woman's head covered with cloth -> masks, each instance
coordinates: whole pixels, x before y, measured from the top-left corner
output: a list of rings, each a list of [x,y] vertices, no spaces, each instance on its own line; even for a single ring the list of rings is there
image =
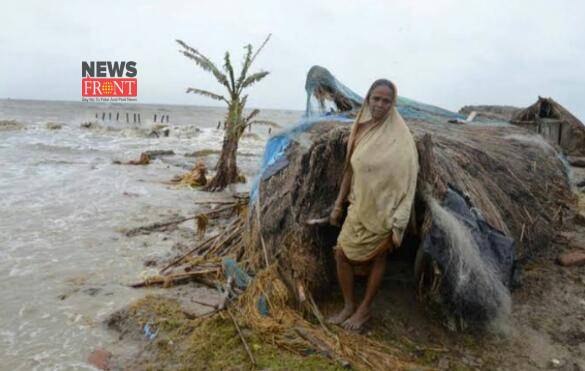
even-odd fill
[[[350,203],[348,214],[338,239],[338,245],[350,260],[365,261],[375,256],[388,240],[394,248],[400,246],[404,233],[409,221],[416,188],[418,169],[418,155],[415,144],[409,129],[396,109],[397,89],[393,83],[385,79],[378,79],[372,85],[352,127],[347,150],[346,167],[351,167],[352,173],[351,186],[348,199]]]
[[[390,81],[381,79],[374,82],[369,90],[365,101],[354,122],[348,143],[345,169],[338,199],[330,219],[335,221],[340,208],[339,203],[343,203],[347,194],[349,205],[346,217],[337,240],[336,259],[339,281],[344,299],[344,308],[337,314],[328,319],[331,324],[339,324],[348,330],[360,330],[371,316],[371,306],[383,278],[388,251],[400,245],[410,218],[416,187],[418,168],[418,156],[416,147],[410,131],[395,107],[397,95],[396,87]],[[351,265],[367,265],[370,269],[366,291],[360,305],[356,307],[353,283],[354,272]]]

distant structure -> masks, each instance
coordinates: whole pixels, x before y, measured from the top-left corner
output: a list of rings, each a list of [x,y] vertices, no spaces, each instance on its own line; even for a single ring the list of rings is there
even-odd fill
[[[131,121],[134,123],[141,123],[141,114],[136,112],[128,113],[130,112],[125,112],[125,119],[126,123],[130,123]],[[160,123],[169,123],[170,119],[170,114],[160,114],[154,113],[153,120],[154,124],[158,121]],[[113,116],[112,112],[101,112],[101,121],[107,121],[106,120],[112,121],[114,116]],[[120,121],[121,116],[120,112],[115,112],[115,121]],[[95,112],[95,118],[99,120],[99,113]],[[133,115],[131,120],[130,115]]]
[[[582,122],[578,119],[565,108],[551,98],[544,98],[539,96],[537,102],[530,106],[514,114],[510,122],[513,124],[527,128],[534,131],[542,136],[553,145],[559,147],[565,155],[576,156],[585,156],[585,127]]]

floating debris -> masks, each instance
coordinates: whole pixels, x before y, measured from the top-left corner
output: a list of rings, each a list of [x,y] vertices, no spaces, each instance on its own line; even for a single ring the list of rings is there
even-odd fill
[[[0,120],[0,131],[13,131],[20,130],[24,129],[24,124],[21,123],[15,120]]]
[[[151,160],[151,158],[148,154],[143,152],[138,160],[132,160],[125,162],[124,162],[117,160],[113,161],[113,164],[124,165],[146,165],[150,164]]]
[[[207,179],[206,177],[207,173],[207,169],[206,165],[199,160],[187,174],[179,175],[172,179],[171,182],[183,186],[195,187],[204,186],[207,184]]]

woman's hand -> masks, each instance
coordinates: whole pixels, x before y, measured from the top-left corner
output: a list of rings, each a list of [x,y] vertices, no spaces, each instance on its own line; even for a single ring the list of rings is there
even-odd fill
[[[334,226],[340,226],[342,214],[342,207],[337,205],[335,205],[329,216],[329,223]]]

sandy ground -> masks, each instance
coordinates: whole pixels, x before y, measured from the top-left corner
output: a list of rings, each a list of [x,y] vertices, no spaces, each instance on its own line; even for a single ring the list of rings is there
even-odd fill
[[[411,352],[414,358],[425,364],[442,369],[530,370],[558,369],[565,370],[585,370],[585,267],[561,267],[556,261],[559,255],[570,249],[569,243],[559,237],[550,249],[539,254],[523,267],[520,286],[512,292],[513,307],[511,317],[499,325],[496,332],[477,334],[468,332],[458,333],[451,331],[416,298],[412,269],[409,265],[399,262],[390,263],[382,290],[375,304],[375,316],[369,327],[370,336],[393,343]],[[336,299],[322,303],[324,313],[331,313],[341,306],[342,298],[338,293]],[[585,179],[585,168],[572,168],[572,179],[575,184]],[[576,225],[575,233],[574,241],[582,241],[585,247],[585,227]],[[580,210],[585,212],[585,194],[575,187],[575,192],[581,200]]]
[[[382,290],[375,303],[374,316],[368,328],[368,335],[380,340],[386,341],[410,353],[414,359],[424,364],[441,369],[529,370],[557,369],[568,370],[585,370],[585,267],[562,268],[555,263],[556,253],[566,248],[556,244],[550,253],[538,257],[525,267],[521,286],[512,292],[513,302],[512,317],[498,326],[498,331],[493,333],[452,332],[448,330],[446,325],[421,303],[417,301],[411,267],[401,262],[393,262],[388,265],[389,273],[385,279]],[[330,314],[341,307],[342,299],[337,293],[335,298],[321,303],[323,313]]]

